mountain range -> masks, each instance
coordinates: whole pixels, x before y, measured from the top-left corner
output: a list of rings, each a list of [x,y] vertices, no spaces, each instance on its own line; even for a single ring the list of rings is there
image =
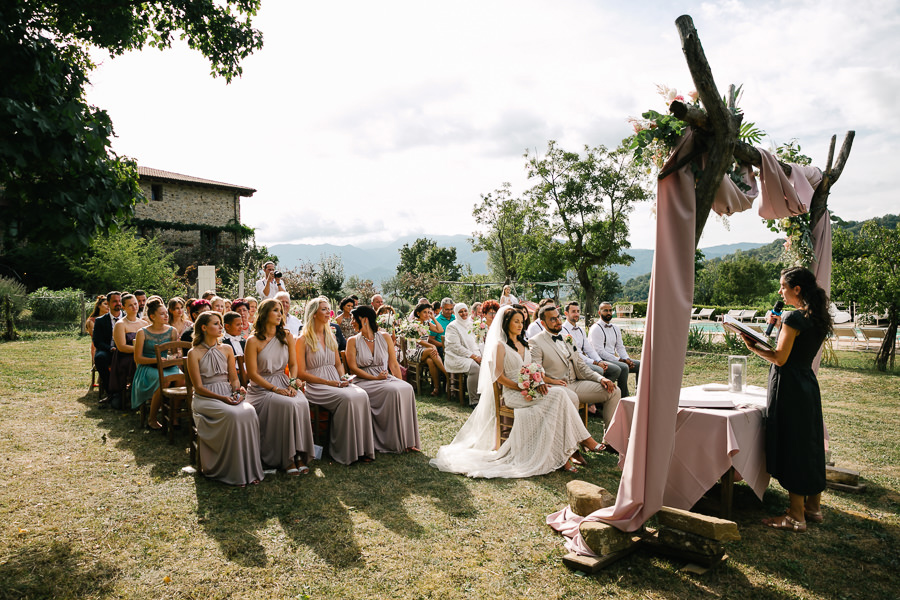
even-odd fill
[[[487,253],[473,251],[466,235],[443,235],[421,236],[403,236],[384,246],[372,247],[360,247],[352,245],[314,244],[277,244],[268,246],[268,250],[279,258],[279,265],[287,269],[296,267],[300,261],[318,262],[323,254],[332,254],[342,257],[345,277],[355,275],[363,279],[370,279],[377,285],[396,274],[400,248],[405,244],[413,244],[418,237],[427,237],[443,247],[455,247],[457,251],[457,262],[462,265],[469,264],[475,274],[488,274]],[[654,249],[632,249],[628,250],[635,260],[631,265],[616,265],[611,269],[619,275],[621,283],[626,283],[629,279],[651,272]],[[760,243],[743,242],[702,248],[705,258],[709,259],[731,254],[738,250],[743,251],[767,245]]]

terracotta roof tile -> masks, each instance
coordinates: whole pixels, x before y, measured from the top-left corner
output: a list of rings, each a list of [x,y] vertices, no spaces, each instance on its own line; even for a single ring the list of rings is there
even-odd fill
[[[202,186],[228,189],[237,191],[240,195],[248,197],[253,195],[257,190],[252,188],[190,176],[162,170],[138,166],[138,173],[141,178],[149,178],[162,180],[170,182],[175,182],[188,183]]]

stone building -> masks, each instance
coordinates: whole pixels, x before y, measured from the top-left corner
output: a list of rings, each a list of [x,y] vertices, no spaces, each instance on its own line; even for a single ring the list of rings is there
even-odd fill
[[[216,263],[224,251],[232,247],[239,246],[242,238],[252,236],[252,231],[241,224],[240,201],[242,197],[250,197],[257,191],[252,188],[139,166],[139,183],[142,193],[149,202],[136,204],[133,222],[140,235],[155,235],[168,246],[186,258],[191,257],[211,260]]]

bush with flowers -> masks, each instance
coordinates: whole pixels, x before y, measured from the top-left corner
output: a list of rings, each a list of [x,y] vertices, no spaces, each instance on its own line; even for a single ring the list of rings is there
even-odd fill
[[[517,377],[517,384],[521,394],[531,401],[541,398],[544,395],[538,391],[538,388],[544,384],[544,369],[539,363],[529,363],[521,368],[519,375]]]

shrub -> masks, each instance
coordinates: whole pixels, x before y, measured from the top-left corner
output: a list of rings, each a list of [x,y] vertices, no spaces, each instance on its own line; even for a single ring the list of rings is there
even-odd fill
[[[5,277],[0,277],[0,300],[8,296],[10,301],[12,316],[15,317],[23,310],[27,307],[27,291],[24,285],[14,279]],[[5,305],[0,308],[6,311]]]
[[[45,321],[71,322],[79,319],[81,314],[83,298],[82,291],[69,288],[56,291],[43,287],[28,296],[33,319]]]

